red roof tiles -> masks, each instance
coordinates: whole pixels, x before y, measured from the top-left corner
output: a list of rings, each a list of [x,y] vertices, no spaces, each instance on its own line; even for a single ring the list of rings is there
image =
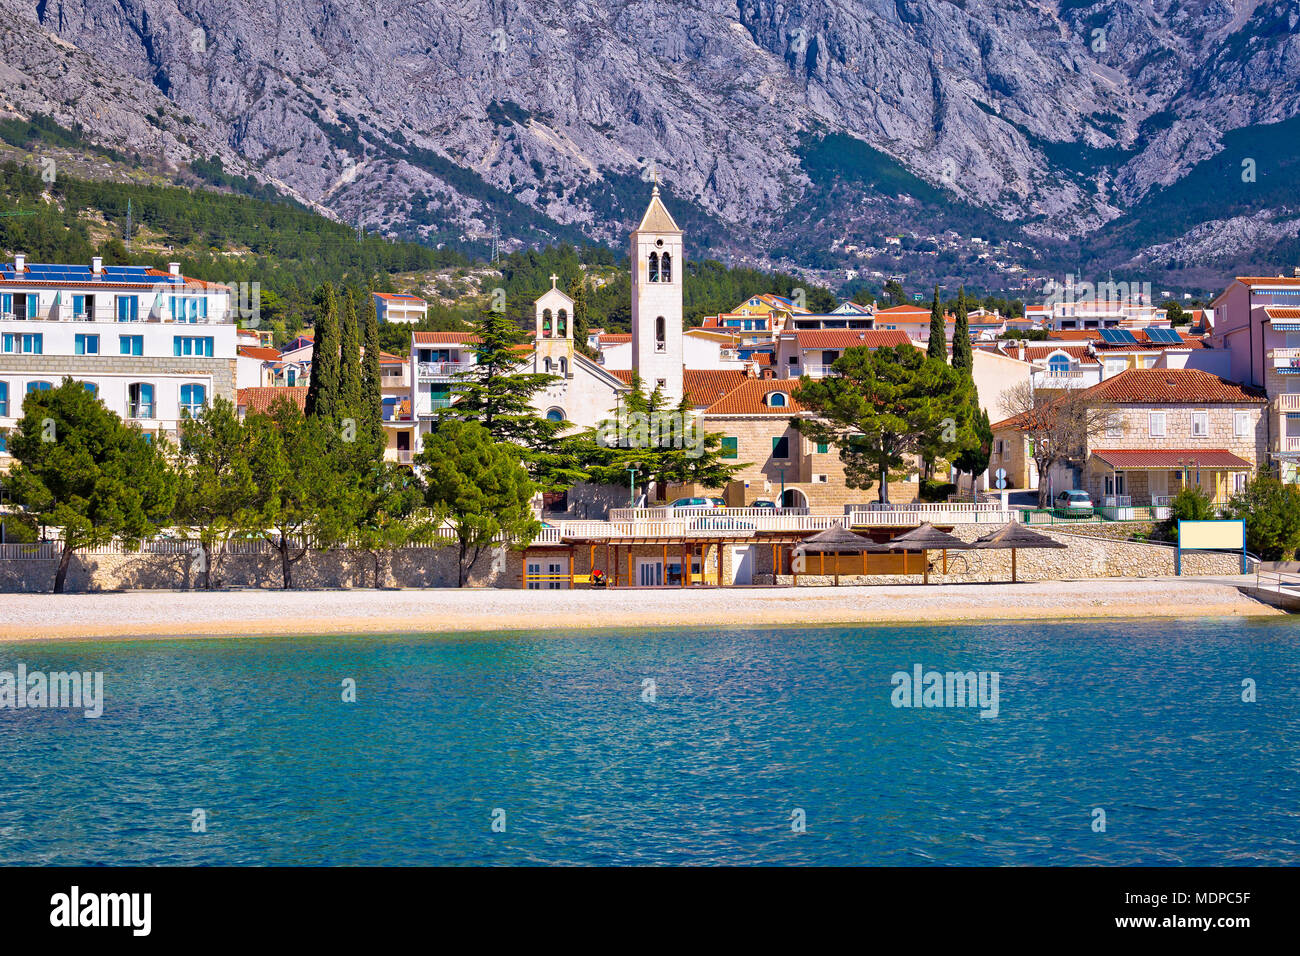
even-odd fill
[[[1103,401],[1115,403],[1166,404],[1264,404],[1266,400],[1261,390],[1229,381],[1206,371],[1191,369],[1130,369],[1089,388],[1085,394]]]
[[[1095,449],[1092,454],[1108,466],[1117,469],[1144,468],[1153,469],[1182,469],[1190,467],[1242,469],[1254,468],[1250,463],[1225,449],[1134,450],[1127,449],[1114,450]]]
[[[304,386],[282,387],[263,387],[242,388],[237,391],[237,405],[245,409],[246,414],[267,413],[276,400],[285,397],[297,405],[300,410],[304,409],[308,388]]]

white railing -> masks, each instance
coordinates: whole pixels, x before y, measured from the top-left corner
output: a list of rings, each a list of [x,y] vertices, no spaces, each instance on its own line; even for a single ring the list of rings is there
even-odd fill
[[[959,506],[954,504],[951,509],[941,505],[942,510],[904,510],[907,506],[900,506],[900,510],[859,510],[849,513],[850,526],[915,526],[923,522],[945,525],[970,524],[1004,524],[1019,521],[1019,511],[1014,509],[1003,511],[995,504],[993,510],[959,510]]]
[[[808,515],[811,511],[805,507],[795,507],[778,509],[746,507],[735,507],[694,506],[678,508],[660,507],[638,508],[614,508],[609,511],[609,521],[661,521],[684,517],[709,516],[735,517],[739,518],[768,517],[775,515]]]
[[[1300,411],[1300,393],[1284,393],[1276,396],[1275,400],[1276,404],[1277,410],[1283,412],[1295,412]]]
[[[471,362],[419,362],[417,371],[420,378],[427,378],[450,377],[466,371],[475,365]]]
[[[1300,451],[1300,436],[1280,436],[1279,441],[1282,451]]]
[[[1101,500],[1101,507],[1108,508],[1128,508],[1132,507],[1132,500],[1131,496],[1125,495],[1104,495]]]
[[[532,542],[534,544],[559,544],[561,540],[561,529],[557,527],[552,527],[548,528],[542,528]]]
[[[1298,364],[1297,360],[1300,360],[1300,348],[1275,348],[1270,350],[1275,368],[1279,368],[1290,367]]]
[[[931,502],[891,503],[873,502],[866,505],[866,511],[901,511],[924,512],[1002,512],[1002,505],[997,502]]]

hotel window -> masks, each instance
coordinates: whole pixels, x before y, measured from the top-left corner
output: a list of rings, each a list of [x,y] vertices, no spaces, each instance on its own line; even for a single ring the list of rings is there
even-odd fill
[[[0,350],[6,353],[23,354],[43,354],[43,335],[39,333],[4,333],[0,340]]]
[[[1066,375],[1069,371],[1070,365],[1070,361],[1068,357],[1063,355],[1054,355],[1049,362],[1049,372],[1055,376]]]
[[[30,381],[25,388],[26,394],[30,394],[37,392],[50,390],[52,387],[51,383],[47,381]]]
[[[119,354],[130,356],[141,356],[143,353],[143,336],[135,335],[128,336],[124,335],[119,336]]]
[[[139,303],[138,296],[116,296],[116,319],[120,322],[135,322],[139,320]]]
[[[1243,438],[1249,437],[1251,432],[1250,421],[1250,413],[1246,412],[1234,412],[1234,434],[1236,437]]]
[[[1155,438],[1165,437],[1166,431],[1166,414],[1163,412],[1151,412],[1149,415],[1149,433],[1150,437]]]
[[[774,391],[768,395],[768,399],[767,404],[771,407],[787,407],[787,397],[784,392]]]
[[[827,454],[829,450],[829,443],[823,442],[818,442],[816,445],[816,454]]]
[[[1201,438],[1208,437],[1209,431],[1208,412],[1192,412],[1192,437],[1197,438]]]
[[[781,436],[772,438],[772,458],[777,459],[789,459],[789,440],[787,436]]]
[[[1107,418],[1106,427],[1106,438],[1121,438],[1123,434],[1123,421],[1121,417],[1117,415],[1112,415]]]
[[[128,417],[135,419],[150,419],[154,417],[154,388],[152,384],[146,383],[133,383],[128,386]]]
[[[721,443],[721,458],[733,460],[738,458],[738,438],[734,437],[723,437]]]
[[[187,384],[180,387],[180,404],[182,413],[195,418],[201,411],[205,403],[206,395],[205,387],[200,384]]]
[[[12,293],[0,293],[0,313],[7,317],[12,317],[13,311],[13,301],[14,297]]]
[[[97,396],[99,387],[97,384],[89,382],[82,382],[83,388],[84,390],[93,396]]]
[[[184,323],[196,323],[207,318],[207,297],[188,297],[170,296],[170,310],[173,321]]]
[[[182,336],[174,336],[174,356],[202,356],[211,357],[214,353],[214,337]]]
[[[0,417],[8,417],[8,383],[4,382],[0,382]]]
[[[93,311],[93,297],[82,294],[72,296],[72,312],[74,319],[86,319]]]
[[[76,334],[74,337],[74,353],[78,355],[99,355],[99,335],[95,334]]]

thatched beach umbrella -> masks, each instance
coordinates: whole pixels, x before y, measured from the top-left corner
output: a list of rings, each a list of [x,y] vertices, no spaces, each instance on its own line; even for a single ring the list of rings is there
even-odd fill
[[[1042,548],[1065,549],[1067,545],[1018,523],[1014,522],[978,538],[970,547],[974,549],[1011,549],[1012,582],[1016,584],[1017,578],[1016,551],[1023,548]]]
[[[811,552],[822,554],[822,569],[824,573],[824,556],[829,553],[836,555],[834,578],[837,586],[839,575],[839,556],[843,554],[863,554],[863,574],[867,573],[865,554],[870,553],[884,553],[889,551],[888,547],[836,524],[805,539],[792,552],[796,558],[804,556]]]
[[[941,550],[945,552],[944,559],[946,572],[946,551],[970,549],[971,545],[952,535],[938,530],[930,522],[925,522],[915,529],[898,536],[888,542],[887,546],[890,551],[921,551],[923,558],[923,583],[928,584],[928,550]]]

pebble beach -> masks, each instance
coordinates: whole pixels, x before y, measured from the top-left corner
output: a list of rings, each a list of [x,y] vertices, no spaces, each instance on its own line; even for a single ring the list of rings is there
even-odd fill
[[[138,591],[71,594],[9,594],[0,599],[0,642],[145,637],[222,637],[288,635],[431,633],[524,630],[564,634],[581,629],[623,627],[868,625],[910,623],[978,623],[994,621],[1129,618],[1269,617],[1284,614],[1241,593],[1235,585],[1254,582],[1249,578],[1158,578],[914,586],[619,590],[415,590],[277,591],[268,590],[190,591]]]

